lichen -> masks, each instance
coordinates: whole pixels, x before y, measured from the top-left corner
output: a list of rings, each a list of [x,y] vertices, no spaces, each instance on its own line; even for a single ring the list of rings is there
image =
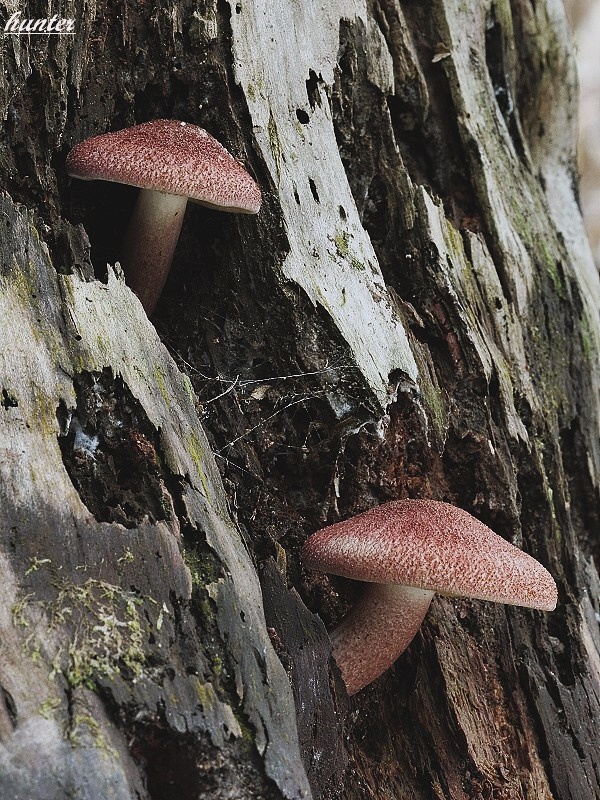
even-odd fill
[[[169,406],[172,401],[172,396],[167,387],[164,376],[159,366],[155,364],[154,369],[154,377],[162,395]]]
[[[197,433],[193,431],[187,438],[187,445],[188,451],[195,465],[198,476],[203,488],[205,496],[209,501],[211,497],[210,486],[204,471],[204,465],[206,462],[206,454],[202,443]]]
[[[346,231],[339,231],[330,239],[336,247],[336,255],[344,261],[350,264],[351,268],[361,271],[365,271],[365,266],[352,252],[350,246],[350,234]]]
[[[40,704],[38,711],[39,715],[46,719],[52,719],[55,715],[55,714],[61,706],[61,701],[55,697],[51,697],[53,698],[48,698]]]
[[[117,756],[116,750],[111,746],[102,730],[100,723],[93,717],[89,714],[84,714],[80,712],[74,715],[66,732],[66,738],[72,745],[79,746],[86,745],[91,738],[93,746],[104,751],[113,758]]]
[[[82,584],[63,583],[53,601],[38,601],[33,594],[26,595],[13,606],[12,613],[13,622],[17,627],[32,628],[32,632],[25,641],[24,648],[27,654],[36,663],[44,656],[51,664],[51,678],[63,677],[71,688],[86,687],[93,690],[99,680],[123,675],[134,682],[143,676],[146,660],[145,647],[149,625],[142,611],[145,599],[118,586],[91,577]],[[40,635],[32,621],[36,613],[45,615],[49,631],[57,636]],[[157,605],[153,598],[145,598],[150,602]]]
[[[585,314],[581,317],[580,334],[582,349],[585,358],[589,363],[599,356],[595,353],[594,336],[589,317]]]

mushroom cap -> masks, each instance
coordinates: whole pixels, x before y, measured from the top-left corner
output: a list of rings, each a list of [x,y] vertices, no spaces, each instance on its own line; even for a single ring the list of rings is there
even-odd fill
[[[76,145],[67,157],[66,165],[68,174],[81,179],[111,181],[171,194],[185,196],[191,200],[223,210],[254,214],[259,211],[261,203],[261,190],[242,166],[218,141],[202,128],[184,122],[172,120],[155,120],[118,131],[95,136]]]
[[[447,503],[429,500],[402,500],[387,503],[345,521],[334,524],[315,533],[304,544],[301,557],[308,568],[367,582],[400,584],[453,596],[463,596],[553,611],[557,601],[557,588],[552,576],[539,562],[503,539],[467,512]]]

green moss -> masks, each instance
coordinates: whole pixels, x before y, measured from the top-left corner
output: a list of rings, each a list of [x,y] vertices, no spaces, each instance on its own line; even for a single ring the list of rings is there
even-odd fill
[[[169,496],[166,493],[161,495],[158,501],[164,519],[171,519],[173,516],[173,508],[172,503]]]
[[[132,552],[129,548],[126,548],[121,556],[117,560],[117,564],[122,565],[131,564],[134,560],[134,556]]]
[[[194,390],[193,385],[189,377],[185,373],[182,377],[185,390],[189,400],[195,407],[196,401],[196,394]]]
[[[217,696],[212,685],[209,683],[202,683],[199,679],[196,684],[196,689],[199,702],[205,713],[214,709],[218,700]]]
[[[341,232],[337,232],[333,239],[338,255],[345,259],[349,256],[349,234],[345,231]]]
[[[221,566],[213,552],[207,548],[200,551],[198,547],[187,546],[184,550],[183,554],[186,565],[190,571],[191,578],[193,587],[203,589],[208,585],[218,582],[222,577],[222,571]]]
[[[70,743],[77,746],[88,745],[91,738],[93,746],[104,751],[113,758],[117,757],[117,752],[108,742],[99,722],[89,714],[77,713],[72,718],[66,737]]]
[[[25,571],[24,575],[27,576],[34,572],[38,571],[40,568],[52,563],[50,558],[41,559],[33,556],[30,560],[30,565],[26,571]]]
[[[212,672],[214,676],[218,679],[220,678],[223,672],[224,665],[223,660],[218,654],[213,654],[212,663]]]
[[[40,705],[38,711],[39,715],[46,719],[52,719],[55,715],[56,711],[61,707],[61,701],[57,698],[49,698]]]
[[[203,445],[197,433],[193,430],[186,440],[188,451],[195,465],[198,476],[203,488],[205,497],[210,501],[211,495],[210,486],[204,471],[204,465],[206,462],[206,453]]]
[[[589,317],[584,313],[581,318],[580,323],[580,335],[583,353],[587,361],[591,361],[598,357],[595,352],[593,331],[592,330]]]
[[[256,738],[256,734],[253,728],[249,725],[245,715],[236,712],[235,708],[232,708],[233,713],[241,732],[241,740],[242,750],[249,754],[254,754],[256,745],[255,742]]]
[[[80,585],[68,585],[59,592],[52,609],[51,626],[61,626],[71,620],[75,621],[75,634],[67,645],[59,649],[53,661],[53,674],[62,673],[71,687],[85,686],[92,689],[98,679],[112,677],[125,671],[135,680],[141,677],[145,660],[144,644],[146,637],[145,623],[140,612],[143,601],[137,596],[114,585],[93,578]]]
[[[12,607],[12,622],[15,627],[26,628],[30,627],[28,610],[35,602],[33,593],[29,593],[20,598]]]
[[[164,376],[159,366],[155,364],[154,369],[154,377],[159,387],[162,396],[166,403],[170,406],[172,399],[170,392],[168,391]]]
[[[12,609],[13,622],[17,627],[29,628],[32,610],[41,609],[47,617],[49,629],[57,632],[57,636],[41,642],[34,630],[24,643],[25,652],[36,663],[45,652],[51,663],[51,677],[62,675],[72,688],[84,686],[93,689],[98,680],[123,675],[134,681],[142,676],[146,658],[144,647],[148,633],[148,623],[143,613],[144,599],[115,585],[96,579],[89,579],[81,584],[64,583],[53,601],[38,601],[30,594],[21,599]],[[55,640],[60,642],[55,648],[51,642]]]
[[[55,398],[50,396],[39,387],[31,386],[30,400],[31,402],[31,415],[35,420],[35,428],[39,432],[47,439],[55,439],[58,432],[58,425],[56,417]]]
[[[109,353],[109,348],[106,343],[103,337],[100,333],[97,333],[95,341],[96,348],[97,352],[96,357],[99,361],[103,361],[108,357]]]
[[[365,271],[365,265],[351,252],[350,243],[350,234],[346,231],[338,231],[333,238],[329,237],[335,246],[337,256],[351,265],[355,269],[361,271]]]
[[[221,565],[211,549],[206,546],[193,546],[187,545],[184,550],[184,560],[190,572],[192,584],[192,591],[191,608],[202,640],[204,644],[204,651],[210,664],[213,688],[218,696],[222,689],[221,681],[226,673],[225,660],[226,656],[223,652],[221,637],[216,619],[216,606],[208,591],[207,587],[218,583],[223,580],[223,573]]]

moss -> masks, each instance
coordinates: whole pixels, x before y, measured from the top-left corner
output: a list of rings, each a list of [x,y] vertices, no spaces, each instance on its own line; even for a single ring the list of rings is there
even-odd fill
[[[75,617],[75,634],[66,646],[59,649],[53,661],[53,674],[62,673],[71,687],[85,686],[92,689],[98,679],[111,677],[125,671],[135,680],[141,677],[145,660],[144,644],[146,637],[145,624],[139,610],[144,602],[137,596],[114,585],[93,578],[80,585],[68,585],[60,591],[53,605],[51,626],[63,625]],[[82,611],[74,611],[74,607]]]
[[[56,417],[55,398],[50,396],[38,387],[31,386],[30,398],[31,406],[31,418],[35,419],[35,429],[47,439],[55,439],[58,432],[58,426]]]
[[[220,678],[223,672],[224,664],[223,659],[217,654],[213,654],[212,663],[212,672],[214,676],[218,679]]]
[[[195,407],[197,398],[196,399],[196,394],[194,390],[193,385],[189,377],[185,373],[182,377],[185,390],[189,400]]]
[[[117,560],[117,564],[124,566],[133,562],[134,560],[134,556],[132,552],[129,548],[126,548],[121,556]]]
[[[199,702],[205,712],[214,708],[218,699],[211,684],[209,683],[203,683],[198,680],[196,684],[196,689]]]
[[[33,592],[25,595],[21,598],[13,605],[11,610],[12,614],[12,622],[15,627],[26,628],[30,627],[28,611],[31,605],[35,602]]]
[[[183,554],[186,565],[190,571],[193,588],[198,588],[205,589],[207,585],[218,582],[222,577],[222,571],[221,566],[213,552],[207,548],[202,551],[197,547],[188,546],[184,548]]]
[[[361,271],[365,271],[365,265],[351,252],[350,243],[350,234],[346,231],[338,231],[333,238],[329,237],[335,246],[337,256],[350,264],[355,269]]]
[[[146,659],[145,648],[148,632],[148,624],[143,613],[144,599],[115,585],[96,579],[89,579],[81,584],[63,584],[53,601],[38,601],[30,594],[21,599],[12,609],[13,622],[16,626],[29,628],[32,611],[36,608],[46,614],[50,631],[55,631],[58,635],[46,637],[42,643],[34,630],[24,643],[25,652],[35,662],[40,661],[43,652],[51,663],[51,677],[62,675],[72,688],[84,686],[93,690],[98,680],[123,675],[136,682],[143,674]],[[150,602],[157,605],[153,598],[145,598]]]
[[[538,243],[538,255],[545,267],[546,271],[550,278],[556,295],[562,300],[566,299],[567,294],[565,285],[559,271],[557,259],[544,239],[541,239]]]
[[[265,84],[263,78],[259,78],[254,82],[249,82],[244,88],[246,96],[251,103],[256,102],[257,98],[264,95]]]
[[[164,376],[159,366],[155,364],[154,369],[154,377],[159,387],[161,394],[169,407],[173,398],[167,388]]]
[[[82,746],[89,745],[89,740],[91,739],[93,746],[104,751],[113,758],[117,758],[117,752],[109,743],[103,732],[100,724],[95,718],[88,714],[76,713],[72,719],[66,737],[71,744],[78,746]]]
[[[256,732],[248,723],[246,719],[243,715],[232,708],[233,713],[241,732],[241,748],[246,754],[250,755],[255,752],[256,744]]]
[[[172,501],[165,488],[165,493],[162,494],[158,500],[159,505],[162,515],[164,519],[171,519],[173,516],[173,510]]]
[[[110,346],[108,346],[103,337],[99,332],[96,336],[95,343],[97,354],[96,352],[96,357],[98,361],[103,361],[108,359],[110,351]]]
[[[583,314],[580,321],[580,327],[579,331],[580,335],[583,353],[587,361],[591,362],[595,359],[597,359],[597,355],[595,352],[594,337],[590,322],[589,316],[587,314]]]
[[[187,448],[196,468],[198,476],[203,488],[205,497],[210,501],[211,495],[210,486],[207,478],[205,474],[203,465],[206,463],[206,453],[203,445],[197,433],[193,431],[187,438]]]
[[[423,380],[421,386],[426,409],[429,413],[429,418],[437,436],[438,441],[443,441],[445,433],[448,427],[448,414],[447,399],[443,391],[429,380]]]
[[[350,251],[349,244],[349,234],[345,231],[337,232],[333,239],[338,255],[345,259],[348,257]]]
[[[48,698],[41,704],[38,710],[39,715],[46,719],[52,719],[55,715],[56,711],[61,707],[61,701],[57,698]]]
[[[30,574],[39,570],[40,568],[52,563],[51,559],[46,558],[42,559],[33,556],[30,560],[30,565],[24,574],[26,578]]]
[[[539,264],[550,278],[556,295],[563,300],[566,296],[566,288],[559,272],[557,258],[555,253],[547,240],[544,236],[540,236],[535,225],[532,225],[531,219],[532,209],[523,207],[523,200],[520,195],[510,197],[510,208],[511,214],[510,218],[511,226],[524,245],[533,263]],[[540,210],[540,214],[546,213]]]

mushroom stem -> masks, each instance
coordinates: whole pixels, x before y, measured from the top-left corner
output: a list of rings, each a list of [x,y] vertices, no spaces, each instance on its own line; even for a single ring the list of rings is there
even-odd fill
[[[128,229],[121,251],[120,260],[128,285],[138,296],[148,316],[153,312],[169,272],[173,256],[180,232],[187,203],[187,197],[146,189],[141,189],[129,223]]]
[[[342,675],[348,694],[352,695],[377,678],[390,667],[413,639],[429,608],[434,592],[395,584],[380,584],[370,583],[355,605],[331,635],[333,646],[333,655]]]

